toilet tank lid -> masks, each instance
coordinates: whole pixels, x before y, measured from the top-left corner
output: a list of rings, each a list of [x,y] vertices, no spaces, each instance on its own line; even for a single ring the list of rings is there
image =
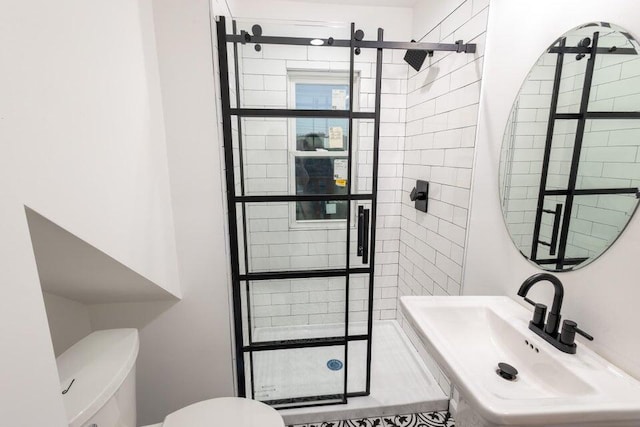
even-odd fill
[[[70,425],[81,425],[98,412],[104,405],[118,390],[134,366],[138,354],[139,342],[137,329],[112,329],[93,332],[72,346],[56,359],[62,394],[68,419]]]

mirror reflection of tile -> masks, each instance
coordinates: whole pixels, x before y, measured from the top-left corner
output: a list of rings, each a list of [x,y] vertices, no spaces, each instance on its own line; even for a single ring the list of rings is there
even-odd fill
[[[638,202],[637,193],[640,182],[640,166],[637,162],[640,145],[640,86],[636,83],[640,77],[640,45],[623,30],[600,23],[596,25],[585,25],[568,32],[540,57],[525,80],[514,103],[505,132],[500,162],[500,186],[502,207],[506,223],[513,241],[522,254],[542,268],[550,270],[567,270],[584,266],[604,252],[620,235],[633,214]],[[586,55],[565,50],[579,48],[585,49]]]

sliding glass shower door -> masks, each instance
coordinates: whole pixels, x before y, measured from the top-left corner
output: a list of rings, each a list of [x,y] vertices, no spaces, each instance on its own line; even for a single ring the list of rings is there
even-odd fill
[[[237,372],[239,393],[281,408],[340,403],[345,403],[348,397],[369,394],[370,374],[378,151],[382,48],[371,49],[371,68],[356,68],[355,56],[361,52],[353,45],[358,36],[353,24],[348,29],[332,29],[335,34],[316,34],[327,28],[297,26],[283,36],[281,26],[242,25],[234,21],[229,35],[223,17],[217,24],[233,289]],[[371,99],[359,97],[359,88],[363,78],[375,85],[375,94]]]

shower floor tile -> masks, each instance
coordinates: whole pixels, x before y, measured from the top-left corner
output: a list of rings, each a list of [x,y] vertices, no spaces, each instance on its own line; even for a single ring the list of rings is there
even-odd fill
[[[381,420],[389,419],[387,424],[370,424],[376,427],[395,427],[394,422],[399,427],[412,427],[419,424],[402,423],[402,420],[394,421],[396,414],[423,414],[446,410],[448,406],[448,399],[426,367],[415,349],[396,321],[376,321],[373,328],[371,378],[371,394],[367,396],[349,398],[347,404],[279,410],[287,425],[302,425],[323,426],[322,422],[328,422],[324,427],[347,427],[355,424],[330,424],[331,420],[356,420],[371,419],[375,421],[379,416]],[[354,368],[349,369],[351,382],[358,383],[364,379],[364,370]],[[319,382],[322,378],[312,378],[310,371],[306,381],[311,384]],[[276,373],[280,370],[271,363],[270,372]],[[291,334],[301,333],[297,328],[291,328]],[[370,427],[365,423],[356,427]],[[327,354],[322,360],[326,363]]]
[[[454,427],[455,425],[453,418],[447,416],[447,411],[441,411],[439,412],[434,412],[378,417],[325,422],[294,425],[288,427]]]

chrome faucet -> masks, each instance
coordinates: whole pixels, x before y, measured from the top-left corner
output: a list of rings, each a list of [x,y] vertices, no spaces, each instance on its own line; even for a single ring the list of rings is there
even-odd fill
[[[562,283],[557,277],[547,273],[539,273],[531,276],[523,282],[518,291],[518,295],[524,298],[525,301],[534,306],[534,315],[532,320],[529,324],[529,328],[561,351],[568,353],[575,354],[576,350],[576,345],[574,341],[576,332],[589,340],[593,340],[592,336],[578,328],[576,323],[570,320],[563,321],[561,333],[558,331],[561,318],[560,312],[564,295],[564,289]],[[554,296],[552,306],[545,323],[545,316],[547,308],[544,304],[536,303],[526,296],[533,285],[541,281],[547,280],[554,285]]]

